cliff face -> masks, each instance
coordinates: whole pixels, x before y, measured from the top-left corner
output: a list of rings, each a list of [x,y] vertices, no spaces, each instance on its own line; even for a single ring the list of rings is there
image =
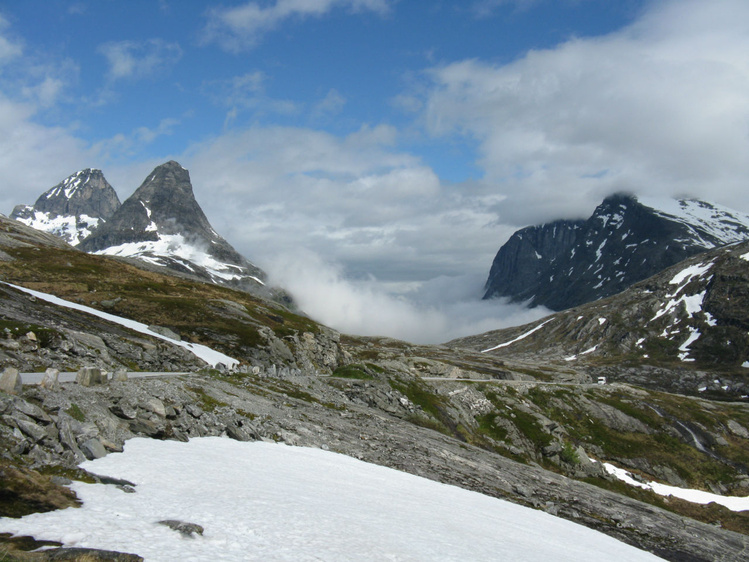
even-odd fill
[[[605,199],[588,220],[560,221],[520,229],[500,248],[490,270],[484,298],[507,297],[516,302],[528,301],[529,306],[544,306],[553,310],[562,310],[619,293],[631,285],[687,258],[708,249],[744,240],[749,232],[749,216],[701,201],[640,200],[628,195],[616,195]]]

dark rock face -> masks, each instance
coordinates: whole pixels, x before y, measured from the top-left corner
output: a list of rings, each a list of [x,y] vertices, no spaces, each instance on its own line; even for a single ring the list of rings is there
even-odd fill
[[[614,195],[604,200],[589,219],[575,221],[563,220],[519,230],[500,248],[491,267],[484,298],[507,297],[516,302],[528,301],[529,306],[545,306],[553,310],[562,310],[619,293],[631,285],[691,256],[709,249],[746,238],[749,233],[749,225],[742,216],[700,201],[685,201],[673,202],[676,211],[662,211],[645,205],[632,196]]]
[[[194,197],[188,171],[173,160],[156,168],[136,191],[111,218],[106,227],[102,227],[82,244],[82,249],[93,252],[124,243],[157,240],[159,234],[174,234],[187,233],[208,239],[218,238]]]
[[[120,207],[120,201],[115,191],[105,178],[101,170],[89,168],[78,172],[67,178],[40,196],[33,206],[33,210],[56,215],[86,215],[99,218],[107,219]],[[29,207],[19,206],[15,209],[23,209]],[[16,218],[12,213],[11,218]]]
[[[174,160],[156,167],[133,195],[127,199],[108,221],[82,242],[80,246],[83,251],[142,258],[184,274],[188,274],[213,282],[251,290],[261,288],[265,274],[240,254],[213,229],[195,198],[188,171]],[[189,257],[195,255],[194,248],[215,262],[214,268],[194,261]],[[120,248],[128,243],[154,243],[137,250]]]
[[[99,224],[110,218],[120,206],[120,201],[115,191],[105,178],[101,170],[89,168],[75,173],[41,195],[32,206],[24,205],[16,206],[11,214],[11,218],[38,229],[56,234],[70,243],[75,245]]]

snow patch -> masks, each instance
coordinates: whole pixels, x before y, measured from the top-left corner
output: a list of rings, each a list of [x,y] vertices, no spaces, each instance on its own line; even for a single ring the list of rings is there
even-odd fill
[[[641,482],[633,478],[631,474],[625,470],[608,463],[603,464],[608,473],[614,476],[618,479],[630,485],[645,489],[649,489],[659,495],[666,496],[671,496],[695,503],[704,504],[714,502],[736,512],[749,510],[749,497],[733,496],[723,496],[699,490],[688,489],[671,486],[655,482]]]
[[[176,340],[150,330],[148,325],[132,320],[123,318],[85,306],[65,300],[55,296],[8,283],[3,283],[18,290],[50,303],[89,314],[149,336],[166,341],[190,351],[194,355],[208,364],[215,367],[220,363],[232,368],[239,364],[239,361],[224,354],[202,345]]]
[[[716,247],[715,243],[705,240],[695,227],[699,228],[701,232],[717,239],[720,246],[746,240],[746,231],[749,226],[749,215],[719,205],[696,200],[678,200],[669,198],[647,197],[638,197],[638,201],[643,205],[652,209],[660,216],[685,225],[689,230],[697,243],[707,249]]]
[[[583,526],[530,508],[319,449],[260,442],[241,442],[219,437],[192,438],[188,443],[137,438],[127,441],[123,452],[82,463],[82,469],[134,482],[136,493],[127,495],[114,486],[76,482],[70,486],[83,501],[83,507],[0,520],[0,531],[63,542],[67,546],[96,548],[136,553],[147,560],[300,561],[385,560],[551,560],[562,562],[654,561],[660,558]],[[177,519],[204,526],[204,535],[188,539],[155,521]]]
[[[488,349],[483,350],[480,352],[484,353],[495,350],[501,348],[506,347],[524,339],[540,329],[545,325],[552,321],[554,318],[547,320],[539,325],[512,340],[508,342],[503,343]]]

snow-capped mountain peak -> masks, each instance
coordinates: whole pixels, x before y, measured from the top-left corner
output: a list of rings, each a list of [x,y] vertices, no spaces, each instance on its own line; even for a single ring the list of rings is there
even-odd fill
[[[34,228],[54,234],[64,239],[73,246],[77,245],[119,208],[120,202],[115,191],[105,178],[101,170],[88,168],[75,173],[41,195],[33,205],[18,205],[11,214],[12,218]]]

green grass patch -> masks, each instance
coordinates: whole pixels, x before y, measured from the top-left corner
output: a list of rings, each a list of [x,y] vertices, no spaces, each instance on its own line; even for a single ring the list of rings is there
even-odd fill
[[[213,412],[219,407],[224,407],[229,405],[224,402],[220,401],[206,393],[204,389],[199,387],[192,386],[190,387],[186,387],[186,389],[196,394],[203,410],[209,412]]]
[[[332,376],[342,378],[366,380],[371,380],[375,378],[372,375],[368,373],[365,366],[356,364],[352,364],[350,365],[342,366],[337,368],[333,371]]]
[[[74,419],[82,423],[86,421],[86,417],[84,413],[78,405],[73,402],[70,407],[64,411]]]

